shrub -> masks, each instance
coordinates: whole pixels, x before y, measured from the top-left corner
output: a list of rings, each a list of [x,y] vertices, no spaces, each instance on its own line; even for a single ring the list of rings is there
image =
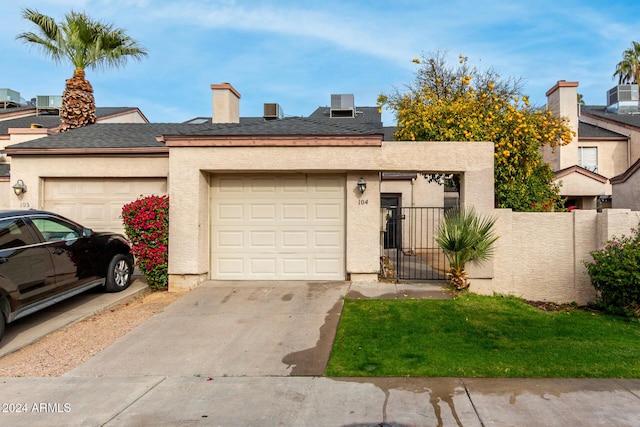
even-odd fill
[[[140,197],[135,201],[123,206],[122,215],[126,235],[131,243],[133,254],[136,258],[136,263],[145,276],[150,287],[157,290],[166,289],[168,285],[168,240],[169,200],[167,196],[154,196]]]
[[[464,268],[467,263],[475,260],[482,261],[487,260],[493,256],[494,244],[498,238],[493,232],[493,228],[497,219],[493,217],[486,217],[478,215],[473,207],[468,209],[454,208],[446,213],[443,221],[438,228],[435,240],[446,256],[450,267],[447,275],[451,287],[456,291],[469,289],[468,275]]]
[[[609,240],[604,246],[591,253],[593,260],[585,263],[593,285],[598,292],[597,303],[605,311],[616,314],[633,315],[640,316],[640,268],[640,236],[637,230],[633,229],[631,235]]]

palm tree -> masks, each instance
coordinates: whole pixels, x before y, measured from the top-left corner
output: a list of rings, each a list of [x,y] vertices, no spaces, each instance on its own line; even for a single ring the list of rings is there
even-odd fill
[[[618,77],[619,84],[637,84],[640,80],[640,43],[633,41],[631,48],[627,49],[623,52],[623,60],[616,65],[616,70],[613,75],[614,79],[617,75]]]
[[[16,39],[35,45],[56,62],[70,61],[75,67],[73,77],[67,80],[62,100],[60,132],[95,123],[95,103],[92,86],[85,78],[85,68],[95,69],[105,67],[116,67],[124,65],[129,57],[138,60],[147,55],[146,49],[140,46],[137,42],[126,35],[124,30],[92,20],[86,14],[73,12],[66,14],[63,21],[59,23],[52,18],[29,8],[23,10],[22,17],[37,25],[37,33],[27,32],[19,34]]]
[[[458,208],[453,208],[446,213],[443,221],[438,228],[436,242],[443,251],[449,262],[448,280],[455,291],[461,291],[469,288],[468,274],[465,270],[465,264],[474,260],[485,261],[493,255],[494,245],[499,236],[494,235],[492,230],[496,221],[496,217],[480,217],[473,208],[462,210]]]

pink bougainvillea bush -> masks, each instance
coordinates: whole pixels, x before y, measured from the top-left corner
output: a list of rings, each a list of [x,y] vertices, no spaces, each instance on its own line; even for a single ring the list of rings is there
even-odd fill
[[[150,287],[159,290],[166,289],[168,285],[168,232],[169,210],[169,196],[157,196],[153,195],[139,198],[135,201],[123,206],[122,217],[126,234],[131,244],[133,254],[136,258],[137,265],[145,276]]]

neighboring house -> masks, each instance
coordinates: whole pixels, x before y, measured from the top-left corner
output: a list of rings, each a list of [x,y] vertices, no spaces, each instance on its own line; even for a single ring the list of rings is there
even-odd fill
[[[203,280],[330,280],[377,281],[380,268],[381,223],[381,192],[401,193],[403,202],[444,204],[442,188],[436,186],[437,195],[409,193],[418,172],[448,173],[454,171],[464,177],[459,197],[461,203],[475,206],[481,213],[493,210],[493,144],[485,142],[411,142],[387,141],[377,107],[356,107],[352,95],[332,95],[331,106],[319,108],[307,117],[283,117],[278,104],[264,104],[264,117],[239,118],[239,93],[229,84],[212,85],[213,117],[174,124],[98,124],[8,146],[4,153],[11,157],[11,182],[21,178],[29,190],[19,197],[11,195],[10,206],[52,209],[96,228],[119,229],[119,210],[125,198],[129,201],[149,192],[170,194],[169,284],[171,289],[191,288]],[[388,172],[406,176],[404,186],[387,180]],[[490,277],[491,273],[480,268],[473,277]]]
[[[61,124],[57,108],[39,108],[33,105],[29,106],[22,106],[18,104],[14,104],[0,109],[0,151],[8,146],[57,134],[57,127]],[[96,111],[97,123],[148,123],[147,119],[138,108],[124,107],[98,107]],[[10,204],[10,198],[12,194],[10,186],[17,178],[11,181],[11,157],[3,155],[0,158],[0,208],[8,208]]]
[[[621,183],[617,176],[629,176],[628,171],[640,157],[640,115],[638,111],[638,98],[637,85],[619,85],[609,90],[607,96],[608,106],[579,106],[577,100],[577,92],[578,82],[559,81],[547,93],[548,107],[555,115],[569,118],[572,127],[576,135],[570,144],[555,148],[554,152],[547,148],[543,152],[545,160],[549,162],[556,175],[556,183],[561,184],[561,195],[567,199],[566,205],[581,209],[622,208],[639,208],[640,204],[631,205],[627,202],[631,199],[612,187]]]

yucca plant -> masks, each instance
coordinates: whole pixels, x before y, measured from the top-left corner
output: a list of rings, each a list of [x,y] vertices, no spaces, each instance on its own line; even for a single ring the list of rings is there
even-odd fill
[[[450,284],[454,290],[459,291],[468,289],[470,285],[465,267],[466,263],[476,260],[481,261],[488,260],[493,255],[494,244],[498,238],[492,231],[496,221],[496,217],[484,217],[477,214],[474,208],[465,209],[453,208],[446,213],[442,222],[438,228],[436,242],[443,251],[449,262],[450,267],[447,276]]]

